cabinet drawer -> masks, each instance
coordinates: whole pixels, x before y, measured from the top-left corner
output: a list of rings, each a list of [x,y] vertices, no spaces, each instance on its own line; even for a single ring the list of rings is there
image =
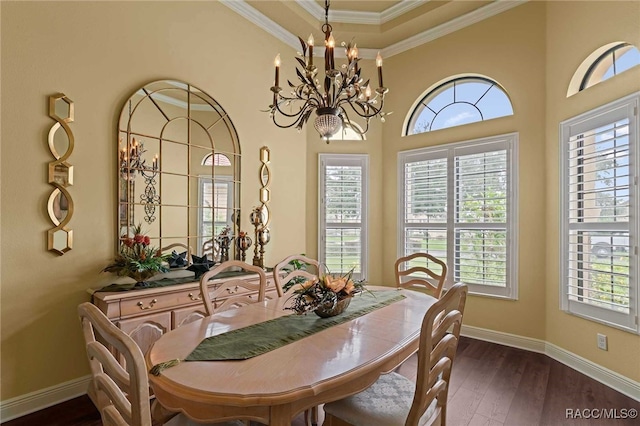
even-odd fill
[[[185,292],[176,292],[178,293],[161,294],[157,294],[133,298],[121,301],[121,316],[125,317],[142,315],[146,315],[151,313],[164,311],[175,307],[184,304],[183,299],[189,300]],[[199,293],[195,291],[191,293]]]

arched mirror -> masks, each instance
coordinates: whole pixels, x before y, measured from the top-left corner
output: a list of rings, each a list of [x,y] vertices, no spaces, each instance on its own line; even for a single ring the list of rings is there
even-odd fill
[[[117,236],[119,241],[139,223],[155,247],[164,248],[175,244],[189,248],[191,253],[201,256],[208,254],[210,260],[219,261],[214,250],[216,238],[227,226],[231,235],[237,235],[240,215],[240,147],[236,130],[227,113],[210,95],[191,85],[180,81],[164,80],[150,83],[135,92],[123,107],[119,123],[118,136],[118,192],[119,196]],[[225,161],[209,161],[215,157]],[[237,258],[233,252],[228,257]]]

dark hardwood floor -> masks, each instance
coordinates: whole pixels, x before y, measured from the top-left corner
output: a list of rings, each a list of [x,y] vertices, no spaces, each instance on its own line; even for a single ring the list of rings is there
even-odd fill
[[[627,410],[640,410],[640,403],[613,390],[544,355],[477,340],[462,337],[459,346],[453,369],[449,395],[447,422],[448,426],[506,426],[607,425],[640,425],[639,419],[597,419],[567,418],[567,410],[589,414],[599,412],[583,410],[612,410],[608,413],[622,417]],[[101,426],[100,417],[88,397],[83,396],[3,424],[8,426]],[[414,356],[401,366],[400,373],[415,380],[416,362]],[[291,425],[303,426],[302,418],[298,417]],[[321,411],[320,420],[324,417]]]

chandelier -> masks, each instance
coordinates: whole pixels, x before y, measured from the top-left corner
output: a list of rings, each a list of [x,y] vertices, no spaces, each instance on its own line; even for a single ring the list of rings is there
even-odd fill
[[[277,127],[284,128],[296,127],[300,131],[315,110],[316,116],[314,126],[322,138],[329,143],[329,139],[346,125],[362,135],[368,131],[369,121],[372,117],[380,116],[382,123],[385,115],[383,111],[384,97],[389,90],[383,86],[382,69],[382,58],[379,52],[376,59],[378,77],[378,87],[373,94],[369,81],[362,78],[359,66],[358,50],[355,43],[342,44],[346,51],[347,63],[336,69],[334,55],[335,41],[332,35],[332,27],[328,22],[329,0],[325,0],[325,23],[321,28],[325,36],[324,77],[318,75],[318,70],[313,61],[314,35],[310,35],[307,42],[299,38],[303,50],[296,59],[300,66],[295,68],[299,82],[294,83],[287,81],[291,91],[288,95],[282,93],[282,89],[279,85],[280,55],[275,56],[275,77],[274,86],[270,88],[273,93],[273,102],[269,107],[270,116]],[[350,125],[351,121],[347,111],[365,119],[365,127]]]

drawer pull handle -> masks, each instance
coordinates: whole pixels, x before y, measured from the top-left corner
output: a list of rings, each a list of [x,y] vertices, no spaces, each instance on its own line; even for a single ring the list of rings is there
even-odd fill
[[[191,300],[194,301],[198,301],[202,300],[201,295],[201,293],[197,294],[199,295],[194,297],[193,293],[189,293],[188,295]]]
[[[141,310],[147,310],[152,308],[157,301],[158,300],[154,298],[149,304],[149,305],[145,307],[143,303],[141,301],[137,303],[137,306],[139,306]]]
[[[229,288],[227,288],[227,290],[229,294],[233,294],[237,292],[239,288],[237,284],[233,290]]]

